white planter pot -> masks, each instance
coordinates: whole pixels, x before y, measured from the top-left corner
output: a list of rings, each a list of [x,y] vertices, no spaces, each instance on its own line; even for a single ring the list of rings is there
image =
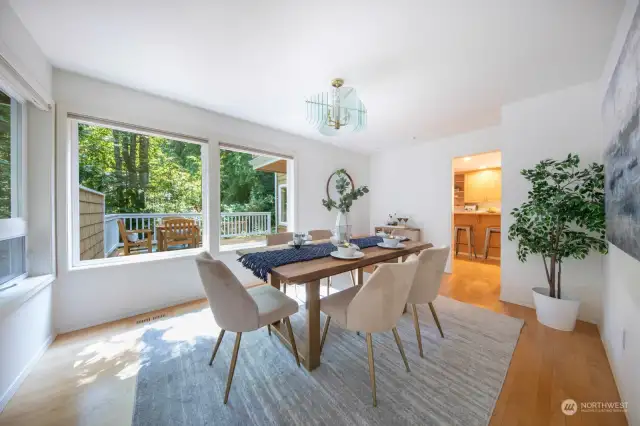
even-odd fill
[[[567,331],[571,331],[575,328],[575,324],[578,314],[580,302],[571,300],[552,298],[548,296],[549,292],[547,288],[539,288],[533,288],[533,297],[538,321],[544,325],[558,330]]]

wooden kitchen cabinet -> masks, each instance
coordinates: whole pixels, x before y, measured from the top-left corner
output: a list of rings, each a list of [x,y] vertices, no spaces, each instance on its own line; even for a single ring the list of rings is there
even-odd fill
[[[470,203],[493,202],[501,200],[501,169],[487,169],[466,173],[464,184],[464,199],[465,203]]]

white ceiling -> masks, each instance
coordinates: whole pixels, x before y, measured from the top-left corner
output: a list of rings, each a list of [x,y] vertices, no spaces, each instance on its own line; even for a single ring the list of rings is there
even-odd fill
[[[500,105],[541,93],[597,79],[601,73],[625,0],[393,0],[306,1],[298,0],[190,0],[12,0],[12,6],[54,66],[159,95],[304,136],[360,150],[376,150],[454,134],[500,122]],[[370,112],[365,132],[330,138],[319,135],[306,121],[305,96],[329,89],[333,77],[340,77],[356,89]]]
[[[455,172],[501,167],[501,154],[499,151],[495,151],[466,157],[458,157],[453,159],[453,167]]]

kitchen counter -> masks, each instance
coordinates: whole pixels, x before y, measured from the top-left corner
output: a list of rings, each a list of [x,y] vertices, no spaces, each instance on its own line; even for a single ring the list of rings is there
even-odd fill
[[[501,213],[490,213],[486,211],[464,212],[466,211],[454,211],[454,216],[453,220],[454,226],[471,226],[474,234],[472,241],[479,259],[483,257],[486,232],[487,227],[501,227]],[[500,234],[493,233],[490,238],[488,252],[489,258],[500,259]],[[468,252],[468,245],[466,232],[460,232],[460,238],[459,255],[465,256]]]
[[[473,215],[483,215],[500,216],[502,212],[491,213],[487,211],[454,211],[454,214]]]

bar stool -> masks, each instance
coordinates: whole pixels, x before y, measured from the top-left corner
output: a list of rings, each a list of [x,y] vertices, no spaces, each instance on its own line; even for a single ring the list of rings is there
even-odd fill
[[[485,261],[488,257],[488,252],[491,235],[493,233],[500,233],[501,231],[500,227],[487,227],[485,232],[484,253],[484,257]]]
[[[473,241],[474,241],[473,234],[473,226],[469,225],[464,226],[455,226],[454,230],[455,236],[455,255],[457,256],[459,251],[460,237],[459,232],[463,231],[467,233],[467,238],[469,250],[469,259],[472,260],[472,251],[473,249],[473,254],[476,259],[477,255]]]

